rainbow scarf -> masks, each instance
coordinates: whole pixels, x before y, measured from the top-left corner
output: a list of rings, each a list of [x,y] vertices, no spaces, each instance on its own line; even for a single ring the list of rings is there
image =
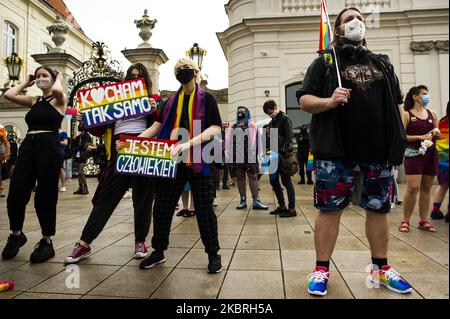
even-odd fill
[[[181,87],[176,95],[170,97],[167,101],[163,109],[162,120],[162,127],[158,135],[158,139],[164,139],[168,140],[173,139],[177,139],[177,134],[181,119],[185,95]],[[197,85],[194,92],[190,96],[188,113],[190,126],[189,130],[191,140],[194,136],[194,121],[199,120],[201,121],[201,131],[205,130],[206,100],[205,91]],[[190,165],[193,169],[195,173],[205,175],[205,176],[209,175],[209,166],[205,163],[195,163]],[[192,151],[191,153],[191,164],[192,162]]]
[[[185,96],[185,94],[183,90],[180,91],[177,103],[176,116],[173,128],[173,130],[176,130],[176,136],[178,133],[178,131],[181,119],[181,116],[183,112],[183,108]],[[196,87],[194,94],[191,94],[189,99],[188,110],[188,117],[189,123],[190,139],[192,139],[193,135],[193,130],[190,128],[193,128],[193,120],[194,106],[194,102],[196,102],[195,98],[197,94],[198,87]]]
[[[439,153],[439,170],[440,172],[444,172],[449,170],[449,121],[448,117],[443,118],[439,123],[439,128],[441,132],[441,139],[436,143],[436,147]]]

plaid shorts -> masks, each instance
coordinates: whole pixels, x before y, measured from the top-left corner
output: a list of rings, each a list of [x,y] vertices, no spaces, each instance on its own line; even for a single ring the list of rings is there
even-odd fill
[[[327,213],[344,209],[349,205],[351,198],[356,186],[357,179],[362,171],[364,174],[364,180],[362,190],[360,206],[365,209],[382,213],[389,213],[391,208],[391,201],[393,182],[393,176],[392,167],[382,164],[373,164],[361,163],[350,161],[349,162],[314,160],[316,180],[314,192],[314,203],[316,208]]]

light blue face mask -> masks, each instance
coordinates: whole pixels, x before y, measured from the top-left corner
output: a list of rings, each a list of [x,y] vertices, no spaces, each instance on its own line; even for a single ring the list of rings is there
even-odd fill
[[[422,95],[421,101],[422,105],[426,107],[430,102],[431,99],[429,95],[424,95],[423,97]]]

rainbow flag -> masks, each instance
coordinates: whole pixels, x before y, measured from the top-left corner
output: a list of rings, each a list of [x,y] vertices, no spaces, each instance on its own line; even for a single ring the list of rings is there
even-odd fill
[[[322,55],[324,51],[330,50],[332,48],[333,36],[332,32],[331,31],[331,23],[329,18],[325,0],[322,0],[321,9],[321,19],[320,30],[319,49],[318,53]]]
[[[449,169],[449,120],[447,116],[446,118],[442,119],[439,124],[439,128],[441,132],[441,138],[436,144],[437,149],[439,153],[439,171],[441,172],[448,171]]]

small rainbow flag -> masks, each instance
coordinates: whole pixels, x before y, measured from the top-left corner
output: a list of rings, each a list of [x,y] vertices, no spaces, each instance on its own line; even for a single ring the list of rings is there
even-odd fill
[[[310,150],[308,157],[307,166],[307,171],[313,171],[314,165],[314,159],[313,155]]]
[[[441,132],[441,138],[436,144],[437,149],[439,153],[439,171],[441,172],[448,171],[449,169],[449,121],[448,117],[447,117],[442,120],[441,120],[439,124],[439,128]]]
[[[328,11],[326,5],[326,1],[322,0],[321,5],[321,19],[320,28],[319,49],[318,54],[324,56],[325,61],[327,65],[335,64],[338,82],[339,87],[342,88],[342,83],[341,74],[340,74],[338,57],[336,53],[335,49],[333,45],[334,37],[332,31],[331,22],[329,18]],[[333,53],[326,51],[331,51],[332,49]]]
[[[325,0],[322,0],[321,9],[321,19],[320,30],[319,49],[318,53],[323,55],[323,52],[332,49],[333,35],[331,31],[331,24],[326,6]]]

